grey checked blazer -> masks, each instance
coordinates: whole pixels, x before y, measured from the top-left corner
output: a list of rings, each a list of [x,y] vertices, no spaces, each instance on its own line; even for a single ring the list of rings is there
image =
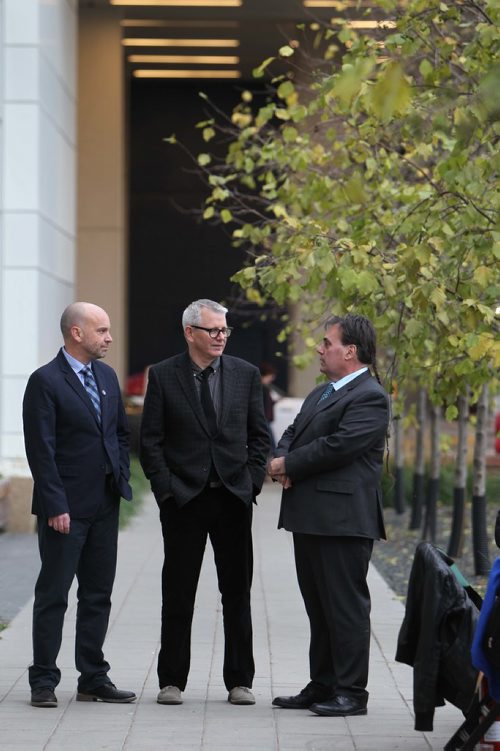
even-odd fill
[[[251,503],[260,491],[264,479],[269,445],[268,433],[263,410],[262,386],[258,369],[244,360],[226,355],[221,355],[222,404],[218,430],[215,436],[211,436],[195,385],[190,356],[185,352],[150,367],[141,428],[141,462],[158,504],[172,495],[179,506],[184,505],[201,492],[206,484],[212,462],[223,485],[246,503]]]

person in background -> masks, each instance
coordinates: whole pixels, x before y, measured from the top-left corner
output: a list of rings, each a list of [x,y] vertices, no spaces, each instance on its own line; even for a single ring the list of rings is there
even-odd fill
[[[274,420],[274,406],[276,398],[272,385],[276,377],[277,372],[275,366],[267,362],[262,362],[259,367],[263,392],[263,403],[264,413],[268,427],[271,454],[273,454],[276,446],[276,442],[274,436],[272,428],[272,424]]]

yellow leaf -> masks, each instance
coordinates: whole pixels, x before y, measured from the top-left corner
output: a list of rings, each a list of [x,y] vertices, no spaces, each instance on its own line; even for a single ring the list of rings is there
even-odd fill
[[[430,301],[434,304],[438,310],[443,306],[446,299],[446,295],[444,291],[441,287],[435,287],[432,291],[430,295]]]
[[[470,357],[473,361],[478,361],[488,356],[490,352],[493,354],[494,343],[491,335],[482,333],[478,335],[476,344],[469,348],[468,353]]]

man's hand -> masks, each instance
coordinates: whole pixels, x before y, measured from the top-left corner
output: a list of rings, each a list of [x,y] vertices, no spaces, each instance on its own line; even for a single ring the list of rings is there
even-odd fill
[[[48,519],[48,525],[58,532],[64,534],[69,534],[70,530],[70,517],[69,513],[65,513]]]
[[[286,474],[285,459],[284,457],[277,457],[270,460],[268,464],[268,473],[274,482],[279,482],[283,487],[285,489],[292,487],[292,483],[290,479]]]
[[[276,457],[269,460],[268,465],[268,474],[273,478],[277,476],[286,474],[285,459],[284,457]]]

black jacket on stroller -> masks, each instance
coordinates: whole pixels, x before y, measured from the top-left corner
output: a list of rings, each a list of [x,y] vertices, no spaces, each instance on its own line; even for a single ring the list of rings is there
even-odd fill
[[[471,646],[478,617],[481,598],[472,588],[464,586],[452,569],[454,561],[430,543],[422,542],[417,546],[409,581],[405,616],[399,633],[396,656],[397,661],[413,666],[415,730],[432,732],[435,707],[444,705],[445,699],[466,713],[473,701],[478,673],[471,662]]]

